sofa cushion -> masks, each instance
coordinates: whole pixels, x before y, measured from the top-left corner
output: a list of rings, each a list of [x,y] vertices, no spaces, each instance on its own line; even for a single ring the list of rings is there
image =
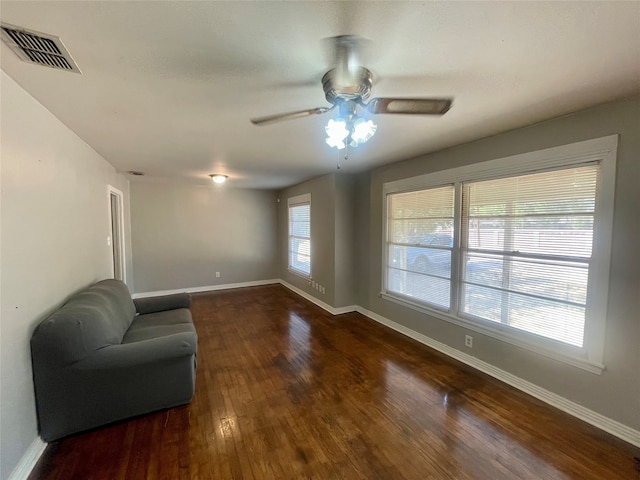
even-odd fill
[[[39,350],[49,361],[56,365],[67,365],[82,360],[94,351],[107,346],[119,344],[132,321],[135,314],[135,308],[125,284],[116,280],[104,280],[74,295],[58,310],[38,326],[32,337],[32,346]]]
[[[96,283],[84,292],[92,292],[98,295],[101,295],[105,303],[101,305],[109,309],[110,318],[109,319],[113,324],[121,338],[128,329],[132,322],[136,314],[136,309],[127,286],[121,281],[113,279],[109,279]]]
[[[126,333],[122,341],[122,345],[126,344],[145,341],[181,333],[195,333],[195,329],[192,323],[180,323],[172,325],[165,325],[151,326],[143,328],[131,329]]]
[[[190,311],[184,307],[184,309],[168,310],[166,311],[136,316],[129,328],[134,329],[165,325],[170,325],[183,323],[192,324],[192,317]]]

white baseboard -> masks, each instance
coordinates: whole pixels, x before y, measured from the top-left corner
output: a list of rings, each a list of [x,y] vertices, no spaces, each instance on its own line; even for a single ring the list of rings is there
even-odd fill
[[[224,284],[195,287],[187,287],[187,288],[157,291],[143,292],[132,294],[133,299],[159,296],[180,293],[195,293],[228,289],[275,284],[281,283],[281,280],[277,279],[267,279],[269,280],[264,280],[244,282],[228,284]]]
[[[11,473],[8,478],[8,480],[27,480],[27,479],[43,453],[47,446],[48,445],[38,437],[36,437]]]
[[[573,416],[613,435],[635,446],[640,448],[640,432],[623,424],[598,413],[545,389],[470,355],[453,348],[375,313],[358,306],[357,311],[371,319],[436,350],[495,378]]]
[[[357,311],[358,307],[359,306],[353,305],[342,307],[334,307],[322,301],[302,290],[283,280],[279,280],[279,283],[318,306],[322,308],[333,315],[338,315],[351,312]]]

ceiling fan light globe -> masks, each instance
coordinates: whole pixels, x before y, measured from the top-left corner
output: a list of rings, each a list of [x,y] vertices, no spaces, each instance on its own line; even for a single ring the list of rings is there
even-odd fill
[[[354,130],[351,137],[356,144],[356,146],[367,141],[376,133],[377,127],[371,120],[364,120],[363,118],[359,118],[354,124]]]
[[[331,119],[329,120],[325,129],[326,132],[329,137],[341,140],[343,140],[349,135],[349,131],[346,127],[346,121],[340,118],[335,119],[337,120]]]
[[[335,137],[327,137],[326,142],[329,146],[333,148],[338,148],[336,149],[341,150],[345,148],[345,144],[343,139],[339,139]]]

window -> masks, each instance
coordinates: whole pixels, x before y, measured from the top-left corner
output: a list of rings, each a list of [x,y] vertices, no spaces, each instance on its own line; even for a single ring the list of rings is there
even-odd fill
[[[288,242],[288,265],[289,269],[299,274],[306,276],[311,276],[311,245],[310,206],[311,196],[308,194],[288,199],[288,217],[289,221]]]
[[[462,312],[576,346],[582,347],[583,343],[589,263],[591,259],[597,175],[599,164],[502,179],[463,184],[463,267],[461,305]]]
[[[560,359],[597,373],[601,372],[606,305],[617,135],[431,174],[385,184],[386,206],[386,241],[383,297],[419,309],[452,322]]]
[[[450,301],[451,253],[453,245],[454,191],[453,185],[448,186],[392,195],[388,198],[389,218],[388,224],[389,230],[388,254],[389,262],[388,288],[392,291],[415,298],[433,306],[448,308]]]

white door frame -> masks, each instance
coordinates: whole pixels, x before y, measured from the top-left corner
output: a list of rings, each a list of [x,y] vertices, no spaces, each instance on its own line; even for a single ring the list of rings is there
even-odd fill
[[[120,258],[119,265],[122,276],[121,280],[126,283],[126,267],[124,217],[124,196],[123,192],[109,184],[107,198],[108,202],[109,236],[109,243],[112,261],[111,262],[112,275],[115,279],[115,257],[113,252],[115,247],[119,248],[120,254]],[[119,225],[119,232],[113,232],[113,216],[111,199],[113,195],[117,200],[118,217],[116,220]],[[120,238],[113,238],[115,233]]]

